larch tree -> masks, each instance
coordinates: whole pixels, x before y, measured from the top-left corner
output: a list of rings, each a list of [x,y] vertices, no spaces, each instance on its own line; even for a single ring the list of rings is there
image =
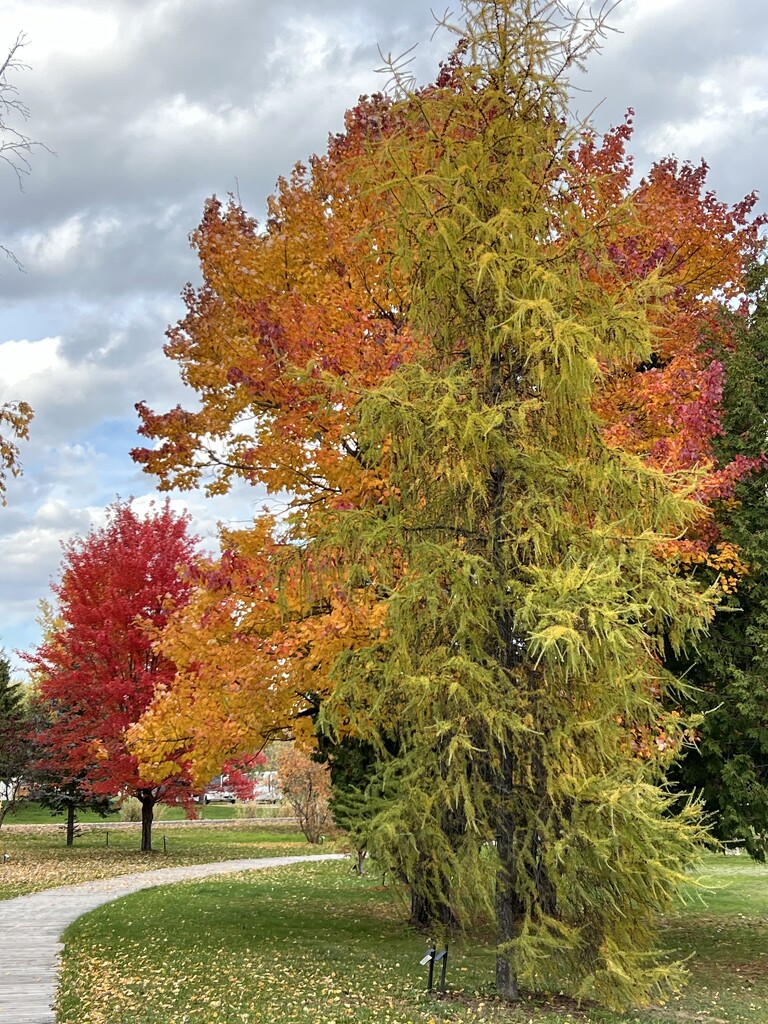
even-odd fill
[[[170,613],[187,602],[191,586],[183,571],[195,558],[195,540],[188,531],[188,517],[175,514],[167,503],[141,515],[127,503],[116,502],[109,510],[106,526],[66,545],[60,580],[52,585],[56,606],[43,642],[27,659],[35,675],[40,702],[49,720],[36,738],[38,760],[48,773],[93,797],[134,795],[142,804],[142,851],[150,851],[154,807],[158,800],[191,797],[183,760],[177,758],[161,778],[144,778],[126,744],[126,729],[140,718],[158,690],[173,686],[175,665],[155,650],[154,636],[162,630]]]
[[[666,643],[677,651],[707,628],[711,600],[658,553],[700,518],[695,474],[670,476],[607,444],[593,408],[598,384],[610,367],[647,362],[655,339],[649,313],[664,287],[657,274],[625,282],[609,246],[622,206],[596,222],[568,187],[565,170],[580,133],[570,126],[566,73],[594,47],[602,23],[583,23],[554,2],[521,1],[463,3],[462,62],[449,88],[418,96],[403,85],[406,127],[384,140],[365,185],[388,196],[398,212],[392,258],[397,274],[409,282],[409,324],[424,353],[366,392],[354,406],[355,432],[363,463],[388,475],[388,499],[329,512],[317,545],[346,553],[336,578],[351,602],[375,588],[387,614],[374,640],[336,659],[334,689],[323,715],[327,727],[351,732],[377,746],[379,777],[395,794],[374,821],[375,844],[433,908],[445,903],[459,918],[493,902],[498,929],[497,986],[503,998],[517,998],[522,987],[567,991],[616,1006],[634,1003],[674,980],[674,971],[650,957],[657,914],[668,906],[702,838],[693,807],[671,816],[663,776],[680,745],[681,727],[663,700],[675,681],[661,666]],[[662,727],[664,742],[637,745],[636,735]],[[488,881],[488,860],[496,864],[495,897]],[[581,184],[599,195],[600,179]]]

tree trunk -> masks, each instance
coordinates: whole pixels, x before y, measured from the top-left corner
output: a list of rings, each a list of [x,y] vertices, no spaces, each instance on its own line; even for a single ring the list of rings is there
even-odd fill
[[[154,806],[156,802],[156,797],[152,790],[139,790],[138,797],[141,803],[142,811],[141,852],[151,852],[152,848],[152,829],[154,810]]]
[[[411,911],[409,920],[409,924],[417,928],[427,928],[433,923],[434,919],[433,909],[429,900],[424,896],[412,889],[411,890]]]
[[[540,914],[550,917],[556,917],[558,912],[557,890],[545,866],[544,836],[538,829],[534,838],[534,848],[536,852],[536,862],[535,885]],[[537,751],[532,758],[532,766],[535,782],[538,807],[543,810],[548,804],[547,782],[547,772],[543,756],[537,741],[533,741],[537,744]],[[566,820],[570,819],[572,812],[572,802],[565,800],[562,805]],[[537,726],[541,735],[547,735],[551,727],[544,721],[539,721]]]
[[[74,842],[75,828],[75,819],[76,821],[75,807],[73,803],[68,803],[67,808],[66,835],[66,845],[69,847],[73,846]]]
[[[2,780],[0,784],[5,786],[5,798],[0,801],[0,827],[6,816],[15,809],[19,786],[18,781],[10,780]]]
[[[443,898],[435,898],[432,894],[419,891],[419,884],[420,880],[418,874],[416,878],[410,879],[409,883],[411,891],[411,910],[409,922],[412,926],[421,929],[431,928],[433,925],[440,924],[446,927],[456,925],[456,918],[450,903],[450,893],[447,880],[445,880],[445,894]]]
[[[508,751],[502,758],[499,775],[498,786],[499,804],[496,834],[497,853],[499,861],[496,884],[497,943],[499,947],[515,938],[520,910],[519,900],[515,888],[514,841],[515,835],[515,822],[512,789],[512,756]],[[514,1001],[520,998],[517,978],[511,961],[507,955],[499,953],[496,960],[496,984],[499,995],[505,1000]]]
[[[364,866],[367,855],[367,849],[361,848],[356,850],[356,873],[361,877],[365,875],[365,871]]]
[[[513,802],[513,780],[514,758],[508,746],[499,753],[499,764],[495,781],[497,804],[496,846],[499,865],[497,873],[495,904],[497,924],[497,944],[500,948],[515,937],[520,909],[520,902],[516,893],[515,850],[515,810]],[[504,516],[507,481],[504,465],[495,465],[489,482],[491,557],[500,593],[504,592],[507,569]],[[495,653],[501,667],[507,672],[519,661],[521,645],[515,635],[513,618],[508,608],[503,608],[498,623],[498,646]],[[500,998],[511,1001],[519,999],[518,981],[511,958],[499,950],[496,961],[496,985]],[[502,390],[500,354],[496,354],[491,358],[489,403],[494,406],[500,401]]]

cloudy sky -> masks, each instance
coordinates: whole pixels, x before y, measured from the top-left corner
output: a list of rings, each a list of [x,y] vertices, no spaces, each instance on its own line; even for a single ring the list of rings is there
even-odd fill
[[[0,401],[24,398],[36,408],[31,441],[23,447],[24,477],[10,481],[7,507],[0,510],[0,637],[7,650],[28,649],[38,640],[37,606],[59,569],[62,540],[86,533],[116,496],[152,500],[153,480],[137,471],[127,453],[136,443],[134,403],[144,399],[156,410],[188,400],[162,350],[165,328],[181,315],[180,291],[197,273],[187,241],[208,195],[238,191],[245,208],[259,218],[277,176],[324,145],[358,95],[382,88],[379,50],[396,54],[419,42],[414,68],[427,81],[447,45],[444,35],[432,40],[431,0],[4,0],[0,14],[0,47],[7,48],[21,31],[28,40],[22,56],[32,68],[13,77],[31,113],[26,132],[51,150],[38,149],[21,193],[11,172],[0,165],[0,240],[24,264],[22,273],[9,261],[0,260]],[[601,55],[594,57],[576,103],[601,129],[620,120],[628,105],[636,109],[635,153],[639,171],[666,154],[711,164],[710,182],[721,198],[733,202],[757,188],[768,203],[768,4],[762,0],[622,0]],[[198,532],[213,546],[217,521],[246,520],[263,496],[244,490],[212,503],[195,494],[173,496],[192,511]]]

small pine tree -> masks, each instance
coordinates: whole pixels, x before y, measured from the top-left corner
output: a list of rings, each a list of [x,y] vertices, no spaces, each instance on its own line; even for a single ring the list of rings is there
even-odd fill
[[[31,757],[31,746],[28,735],[29,723],[23,686],[11,680],[10,662],[4,654],[0,651],[0,826],[8,813],[13,811],[19,798]]]
[[[109,797],[93,795],[85,786],[85,772],[74,776],[63,767],[55,743],[52,750],[46,734],[57,712],[36,696],[31,702],[30,719],[31,753],[29,769],[29,779],[36,801],[56,816],[65,815],[66,846],[73,846],[77,830],[77,813],[82,810],[92,810],[104,817],[112,810]]]

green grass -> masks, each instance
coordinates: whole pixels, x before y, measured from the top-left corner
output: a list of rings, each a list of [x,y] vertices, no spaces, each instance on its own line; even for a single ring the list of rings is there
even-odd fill
[[[345,864],[315,864],[147,890],[101,908],[68,928],[60,997],[59,1024],[166,1024],[169,1020],[194,1024],[344,1024],[438,1024],[471,1021],[560,1024],[570,1021],[614,1024],[768,1024],[768,870],[745,859],[706,858],[705,879],[712,888],[705,907],[696,897],[663,925],[660,940],[677,955],[690,956],[690,985],[666,1006],[619,1015],[598,1009],[530,1001],[511,1009],[492,997],[493,950],[476,942],[452,946],[448,982],[454,995],[442,1000],[424,994],[425,970],[418,962],[424,951],[424,937],[403,925],[403,906],[393,891],[378,884],[379,878],[358,879]]]
[[[768,1023],[768,869],[743,858],[712,858],[706,860],[708,872],[704,881],[713,887],[705,896],[705,903],[693,896],[687,906],[665,923],[664,944],[689,956],[690,984],[674,1005],[680,1015],[707,1011],[702,1021],[750,1022],[756,1024]]]
[[[7,816],[2,827],[21,824],[63,824],[66,818],[62,815],[54,816],[49,810],[32,801],[25,801],[17,805]],[[104,818],[92,811],[80,811],[77,816],[79,823],[92,823],[113,820],[118,820],[117,812]],[[4,833],[0,829],[0,837]]]
[[[236,821],[219,825],[165,825],[160,821],[153,829],[153,853],[140,853],[140,826],[131,824],[104,828],[85,827],[72,848],[65,847],[63,829],[31,825],[12,830],[0,829],[0,853],[9,853],[8,862],[0,862],[0,900],[59,885],[70,884],[127,873],[194,863],[204,863],[248,857],[279,856],[300,853],[316,853],[325,848],[309,845],[295,827],[266,821],[264,825],[240,824]]]
[[[254,818],[269,818],[282,815],[290,816],[292,812],[277,805],[256,806],[252,805],[211,804],[198,807],[198,813],[202,820],[232,820],[240,817],[246,806]],[[6,819],[4,824],[11,825],[42,824],[63,825],[65,818],[61,815],[55,816],[47,809],[32,801],[23,801]],[[80,811],[77,816],[79,824],[101,823],[120,820],[119,812],[115,812],[103,818],[93,811]],[[174,821],[185,821],[186,815],[182,808],[177,806],[161,806],[159,813],[163,816],[161,820]]]

